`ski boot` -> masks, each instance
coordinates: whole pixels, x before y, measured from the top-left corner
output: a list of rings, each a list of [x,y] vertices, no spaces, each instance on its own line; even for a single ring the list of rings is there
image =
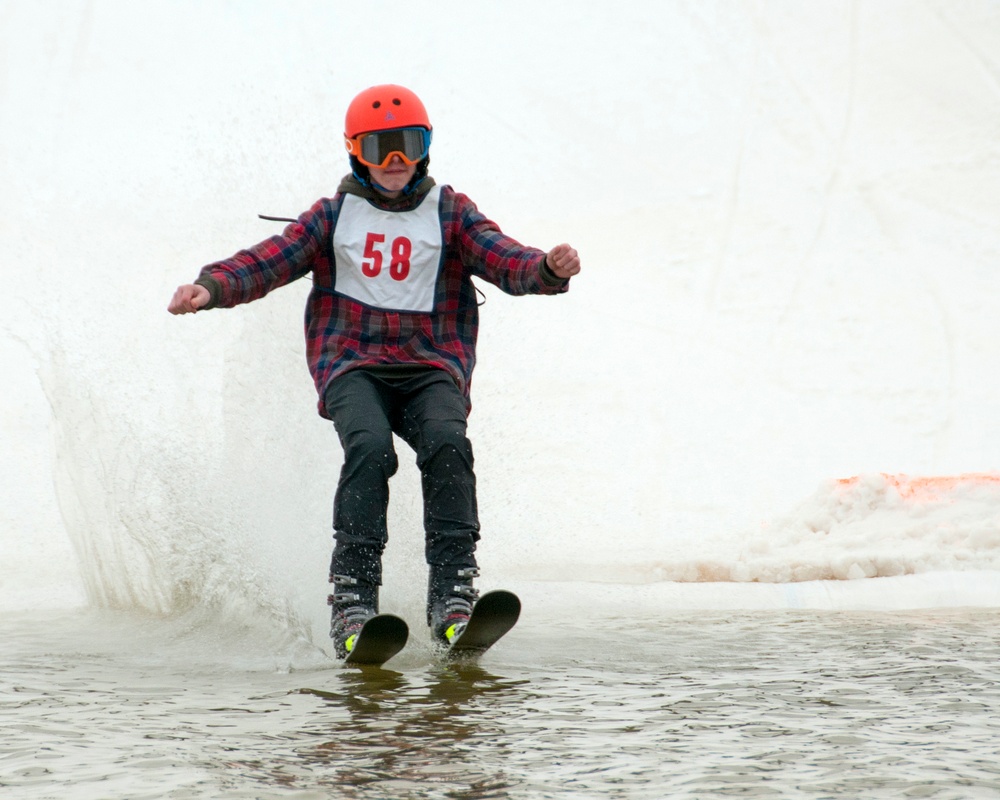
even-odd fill
[[[332,575],[330,581],[334,586],[334,593],[328,596],[328,603],[332,608],[330,635],[333,641],[335,654],[338,659],[345,659],[352,650],[358,634],[365,622],[378,613],[378,586],[363,582],[349,576],[339,575]]]
[[[467,568],[444,567],[431,565],[428,596],[427,619],[433,641],[448,647],[466,627],[479,593],[472,585],[472,579],[479,576],[479,570],[473,567]]]

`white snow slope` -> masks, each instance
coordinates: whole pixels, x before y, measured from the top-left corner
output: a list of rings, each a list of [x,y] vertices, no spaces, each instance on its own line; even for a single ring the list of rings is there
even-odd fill
[[[344,109],[355,92],[377,82],[403,82],[423,96],[435,127],[431,174],[468,194],[511,235],[543,248],[568,240],[581,252],[585,270],[561,298],[509,298],[487,286],[471,422],[481,494],[482,562],[492,584],[505,580],[709,581],[727,585],[832,580],[868,587],[876,576],[947,573],[965,571],[990,587],[1000,564],[1000,489],[990,475],[915,497],[882,475],[951,476],[1000,470],[1000,3],[874,0],[795,2],[541,2],[364,4],[310,0],[241,3],[7,0],[0,8],[0,373],[0,609],[91,603],[158,610],[245,602],[295,616],[321,616],[329,551],[329,508],[341,457],[332,426],[317,417],[300,328],[306,280],[244,308],[173,318],[164,311],[172,291],[205,264],[280,230],[256,213],[295,215],[334,190],[347,165],[340,138]],[[422,582],[419,481],[402,444],[402,468],[393,485],[388,576],[399,598],[417,595]]]

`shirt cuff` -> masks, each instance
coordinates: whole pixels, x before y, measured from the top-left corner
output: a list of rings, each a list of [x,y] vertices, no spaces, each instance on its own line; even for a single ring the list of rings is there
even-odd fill
[[[540,275],[543,283],[549,286],[558,286],[564,284],[568,279],[558,277],[549,267],[547,263],[547,256],[543,256],[540,268]]]
[[[210,276],[201,276],[194,281],[194,284],[206,288],[210,293],[210,299],[208,303],[201,308],[201,310],[207,310],[216,307],[221,300],[222,286],[218,280]]]

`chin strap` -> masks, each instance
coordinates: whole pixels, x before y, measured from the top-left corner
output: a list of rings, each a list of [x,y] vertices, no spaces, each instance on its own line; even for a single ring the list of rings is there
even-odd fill
[[[367,188],[371,185],[368,178],[363,177],[356,168],[355,169],[352,164],[352,174],[356,179],[362,186]]]

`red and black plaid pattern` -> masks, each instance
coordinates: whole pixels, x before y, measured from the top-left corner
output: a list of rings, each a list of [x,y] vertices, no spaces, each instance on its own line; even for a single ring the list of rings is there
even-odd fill
[[[202,269],[198,280],[213,292],[210,306],[230,307],[258,299],[274,289],[312,273],[314,286],[306,305],[305,330],[308,365],[320,396],[319,413],[326,416],[321,397],[330,381],[352,368],[380,365],[430,365],[447,370],[461,388],[468,404],[478,328],[478,303],[471,277],[483,278],[511,295],[563,293],[569,283],[543,279],[544,251],[522,245],[501,232],[496,224],[480,213],[470,198],[444,185],[440,194],[439,215],[443,233],[444,257],[435,290],[434,310],[430,313],[393,312],[364,305],[337,293],[334,280],[333,236],[344,195],[321,199],[280,234]]]

